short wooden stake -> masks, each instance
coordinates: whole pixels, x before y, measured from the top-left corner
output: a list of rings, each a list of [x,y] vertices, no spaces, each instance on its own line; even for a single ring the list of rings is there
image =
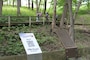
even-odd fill
[[[45,24],[44,17],[43,18],[43,26]]]
[[[8,30],[10,30],[11,21],[10,20],[10,16],[8,16]]]
[[[30,32],[31,30],[31,17],[29,17],[29,22]]]

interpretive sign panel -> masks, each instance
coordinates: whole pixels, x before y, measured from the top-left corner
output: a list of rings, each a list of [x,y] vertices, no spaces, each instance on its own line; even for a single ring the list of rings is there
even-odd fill
[[[36,39],[33,33],[19,33],[19,35],[23,44],[24,47],[27,54],[27,60],[42,60],[42,52]]]

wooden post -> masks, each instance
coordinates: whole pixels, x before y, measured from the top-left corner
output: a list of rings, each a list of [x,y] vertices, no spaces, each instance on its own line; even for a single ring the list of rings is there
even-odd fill
[[[11,21],[10,20],[10,16],[8,16],[8,30],[10,30]]]
[[[45,25],[44,16],[43,18],[43,25]]]
[[[31,30],[31,17],[29,17],[29,22],[30,32]]]
[[[31,17],[29,17],[29,28],[31,25]]]

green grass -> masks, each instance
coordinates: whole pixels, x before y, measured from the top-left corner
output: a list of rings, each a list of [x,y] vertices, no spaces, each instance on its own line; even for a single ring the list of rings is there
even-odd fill
[[[76,19],[75,22],[76,23],[80,23],[83,24],[81,23],[86,24],[90,24],[90,14],[88,14],[88,10],[87,6],[83,5],[84,6],[81,6]],[[2,11],[3,16],[17,16],[17,7],[15,6],[16,7],[8,6],[3,6],[3,13]],[[36,16],[36,9],[32,10],[27,8],[28,7],[22,7],[20,8],[21,12],[21,16]],[[63,7],[59,8],[58,6],[57,8],[57,13],[61,18],[62,10],[63,12]],[[47,9],[48,14],[49,12],[50,17],[52,17],[53,13],[53,8],[49,8],[51,9]],[[8,20],[5,18],[0,18],[0,22],[6,22]],[[17,20],[18,22],[17,18],[16,20],[14,18],[13,21],[16,21]],[[25,20],[24,17],[22,21]],[[37,18],[32,19],[35,20]],[[42,8],[41,11],[43,11]],[[73,10],[74,12],[74,7]],[[20,18],[19,20],[21,20]],[[60,21],[60,18],[59,19]],[[27,20],[28,20],[28,19],[27,18]],[[51,20],[52,20],[52,19],[51,18]]]
[[[17,8],[16,7],[8,6],[3,6],[3,13],[2,11],[3,16],[17,16]],[[20,8],[21,12],[21,16],[35,16],[36,14],[35,10],[32,11],[32,10],[25,7],[22,7]]]
[[[12,16],[16,16],[17,14],[17,7],[15,6],[16,7],[8,6],[3,6],[3,13],[2,11],[3,16],[8,16],[8,15]],[[36,14],[36,9],[32,10],[33,9],[29,9],[26,7],[22,7],[20,8],[21,12],[21,16],[35,16]],[[82,7],[81,5],[79,12],[77,13],[82,14],[87,14],[88,10],[87,6],[83,5]],[[62,14],[63,8],[64,7],[57,7],[57,14],[60,15]],[[53,8],[52,7],[48,9],[47,10],[47,11],[50,15],[51,17],[53,14]],[[43,9],[41,9],[41,12],[43,12]],[[75,8],[72,9],[75,10]]]
[[[83,15],[78,15],[76,18],[75,23],[84,24],[90,24],[90,15],[88,14],[81,14]]]

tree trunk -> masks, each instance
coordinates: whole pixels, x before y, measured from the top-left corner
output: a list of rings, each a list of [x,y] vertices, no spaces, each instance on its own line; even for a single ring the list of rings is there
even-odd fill
[[[20,12],[21,0],[17,0],[17,16],[20,16]]]
[[[9,0],[9,5],[11,5],[11,0]]]
[[[19,2],[20,4],[20,8],[21,6],[21,0]]]
[[[56,10],[57,0],[54,0],[54,7],[53,14],[54,12],[53,16],[52,25],[52,32],[56,24]]]
[[[32,11],[34,7],[33,3],[33,0],[32,1]]]
[[[72,0],[68,0],[69,13],[70,19],[70,35],[72,40],[74,41],[74,23],[72,10]]]
[[[36,12],[38,13],[39,12],[38,1],[39,0],[36,0]]]
[[[7,1],[7,7],[8,5],[8,0]]]
[[[39,11],[40,9],[40,5],[42,0],[40,0],[39,3]]]
[[[28,9],[30,9],[30,0],[28,0]]]
[[[89,13],[90,11],[90,0],[88,0],[88,5],[87,3],[88,11]]]
[[[44,9],[44,15],[46,12],[47,4],[47,0],[45,0]]]
[[[3,5],[3,0],[2,1],[2,7]]]
[[[74,14],[73,19],[75,21],[77,14],[81,5],[82,1],[83,0],[79,0],[79,1]]]
[[[2,4],[3,0],[0,0],[0,16],[2,16]]]
[[[67,17],[68,7],[67,0],[65,0],[65,4],[63,8],[63,12],[60,22],[60,28],[63,28],[64,27],[64,23]]]
[[[13,8],[14,6],[14,0],[13,1]]]

